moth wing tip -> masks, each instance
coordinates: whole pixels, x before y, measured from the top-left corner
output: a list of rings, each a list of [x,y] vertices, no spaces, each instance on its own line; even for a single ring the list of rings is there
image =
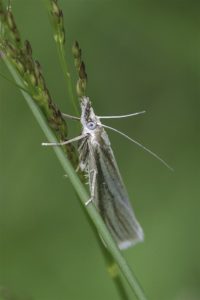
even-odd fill
[[[144,234],[142,229],[137,233],[137,237],[127,240],[122,241],[118,243],[118,246],[120,250],[125,250],[136,245],[136,244],[144,241]]]

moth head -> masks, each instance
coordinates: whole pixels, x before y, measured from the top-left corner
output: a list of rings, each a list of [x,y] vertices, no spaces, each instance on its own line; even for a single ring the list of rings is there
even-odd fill
[[[81,105],[81,109],[82,113],[81,114],[81,122],[85,131],[91,134],[92,134],[92,132],[96,130],[99,126],[98,126],[100,122],[98,118],[95,114],[91,105],[91,103],[88,97],[83,97],[80,99]]]
[[[86,123],[86,125],[89,130],[93,130],[96,129],[97,125],[98,124],[94,121],[90,121]]]

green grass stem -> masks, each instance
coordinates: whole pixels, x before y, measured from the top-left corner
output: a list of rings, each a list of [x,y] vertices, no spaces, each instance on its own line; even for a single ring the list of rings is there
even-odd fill
[[[67,158],[61,147],[52,147],[62,167],[68,176],[83,206],[84,206],[97,230],[107,246],[108,250],[112,256],[135,295],[138,300],[148,300],[136,277],[120,251],[117,246],[113,240],[102,219],[95,207],[92,203],[87,206],[85,204],[89,198],[88,192],[86,191],[85,187],[79,178],[71,164]],[[35,103],[29,94],[22,90],[21,92],[46,137],[49,142],[52,142],[56,140],[56,138],[49,127],[44,117]],[[4,60],[17,85],[24,87],[23,83],[21,79],[10,62],[4,57]]]

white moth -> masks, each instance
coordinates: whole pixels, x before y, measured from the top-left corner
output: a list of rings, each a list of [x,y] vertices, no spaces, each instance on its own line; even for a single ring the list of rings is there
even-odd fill
[[[59,143],[42,143],[47,146],[50,145],[54,146],[58,145],[62,145],[80,140],[78,149],[79,153],[79,168],[87,174],[89,181],[89,186],[91,197],[87,202],[86,205],[93,202],[98,210],[107,227],[118,246],[122,250],[134,245],[139,242],[143,241],[143,231],[135,216],[132,206],[130,204],[128,195],[122,179],[113,153],[109,139],[104,127],[114,130],[126,137],[153,155],[170,168],[162,159],[145,147],[136,141],[130,138],[121,132],[111,127],[102,124],[100,119],[105,118],[116,118],[136,115],[144,112],[121,116],[101,117],[96,116],[90,102],[89,98],[85,97],[80,98],[81,104],[81,118],[73,117],[72,118],[80,120],[82,127],[82,131],[81,135],[70,140]],[[64,115],[67,117],[72,117],[68,115]]]
[[[89,99],[85,97],[81,99],[81,108],[82,112],[81,117],[81,121],[83,128],[82,134],[87,136],[83,138],[79,147],[80,159],[80,168],[88,174],[91,197],[88,202],[93,201],[110,232],[120,249],[125,249],[143,240],[143,230],[137,221],[128,199],[128,195],[119,172],[119,170],[111,147],[109,139],[99,119],[95,114],[91,106]]]

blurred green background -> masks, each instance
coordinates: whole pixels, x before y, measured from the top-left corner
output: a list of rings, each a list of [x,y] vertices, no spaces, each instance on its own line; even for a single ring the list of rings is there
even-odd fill
[[[128,250],[124,254],[151,300],[200,300],[200,203],[199,199],[200,151],[199,131],[200,127],[200,21],[199,17],[200,1],[115,1],[59,0],[60,5],[63,9],[67,34],[67,46],[70,65],[73,66],[70,48],[76,38],[81,46],[89,80],[87,93],[91,99],[96,112],[100,115],[123,114],[143,110],[147,111],[146,115],[124,120],[111,120],[104,123],[119,129],[138,140],[165,159],[176,170],[172,173],[147,153],[115,133],[109,133],[113,148],[137,216],[144,229],[146,242]],[[64,173],[55,156],[52,149],[42,149],[41,144],[45,138],[19,91],[4,80],[0,79],[0,137],[1,141],[0,172],[0,286],[8,288],[21,299],[53,300],[100,299],[118,299],[118,295],[105,269],[103,258],[90,228],[68,179],[64,178]],[[54,100],[65,113],[72,113],[57,55],[48,18],[42,0],[13,0],[13,8],[18,25],[24,37],[30,40],[34,51],[34,55],[42,65],[48,85]],[[1,72],[9,74],[1,62]],[[78,134],[74,127],[69,136]]]

